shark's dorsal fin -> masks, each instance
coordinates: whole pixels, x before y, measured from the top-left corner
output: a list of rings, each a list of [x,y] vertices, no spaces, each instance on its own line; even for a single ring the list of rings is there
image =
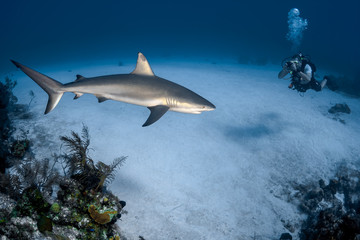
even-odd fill
[[[145,75],[150,76],[154,76],[154,74],[145,56],[140,52],[138,54],[137,64],[135,69],[131,74]]]
[[[86,78],[84,77],[83,76],[78,74],[77,76],[76,74],[76,80],[74,81],[80,81]]]
[[[147,108],[151,111],[150,115],[147,120],[143,125],[143,127],[148,126],[152,124],[161,118],[169,109],[169,107],[164,105],[158,105],[153,107],[149,107]]]

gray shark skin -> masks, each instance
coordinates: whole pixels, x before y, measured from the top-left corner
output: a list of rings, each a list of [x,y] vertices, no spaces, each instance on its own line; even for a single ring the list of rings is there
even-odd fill
[[[75,94],[74,100],[86,93],[95,95],[98,99],[99,103],[108,100],[114,100],[147,107],[151,112],[147,120],[143,125],[143,127],[151,125],[158,120],[168,111],[173,111],[185,113],[198,114],[204,111],[210,111],[215,109],[214,105],[204,98],[188,89],[175,83],[159,77],[154,74],[147,60],[143,54],[139,52],[135,70],[129,74],[124,74],[110,75],[88,78],[78,75],[74,82],[63,84],[51,78],[12,60],[15,66],[19,68],[40,86],[49,96],[45,114],[53,110],[56,106],[65,92],[71,92]]]

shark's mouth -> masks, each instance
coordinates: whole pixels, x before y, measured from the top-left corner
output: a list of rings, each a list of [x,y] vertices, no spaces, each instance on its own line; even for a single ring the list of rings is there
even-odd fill
[[[194,114],[200,114],[203,112],[201,111],[188,109],[180,108],[170,108],[169,110],[171,111],[183,113]]]

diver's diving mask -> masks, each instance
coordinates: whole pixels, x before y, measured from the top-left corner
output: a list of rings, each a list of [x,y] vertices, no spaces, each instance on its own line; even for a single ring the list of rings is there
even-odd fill
[[[291,71],[295,71],[299,68],[301,63],[299,62],[301,61],[296,60],[292,60],[288,62],[288,67]]]

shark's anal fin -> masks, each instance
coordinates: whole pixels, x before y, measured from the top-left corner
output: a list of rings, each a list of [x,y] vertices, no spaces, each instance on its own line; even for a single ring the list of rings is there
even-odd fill
[[[151,111],[150,115],[146,121],[142,126],[143,127],[144,127],[148,126],[154,123],[162,117],[169,109],[169,107],[167,106],[162,105],[158,105],[153,107],[149,107],[147,108]]]
[[[98,102],[101,103],[109,99],[106,99],[108,98],[103,97],[98,97]]]
[[[154,74],[145,56],[140,52],[139,52],[136,66],[135,70],[132,72],[130,73],[132,74],[145,75],[150,76],[154,76]]]
[[[97,98],[99,103],[101,103],[107,100],[109,100],[109,99],[101,95],[95,95]]]

